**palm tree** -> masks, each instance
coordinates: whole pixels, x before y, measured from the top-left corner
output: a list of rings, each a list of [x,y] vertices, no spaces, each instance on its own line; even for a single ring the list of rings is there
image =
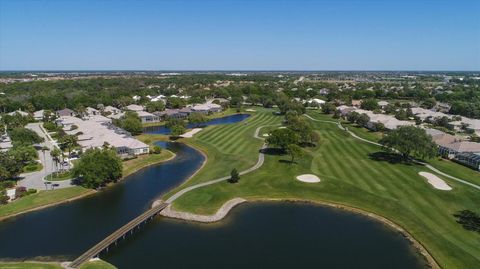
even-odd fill
[[[44,146],[41,148],[41,150],[43,154],[44,160],[43,158],[45,166],[44,168],[45,170],[47,169],[46,165],[46,161],[45,152],[50,150],[48,147]]]
[[[61,144],[61,148],[64,150],[66,149],[68,152],[68,158],[70,158],[71,152],[74,147],[78,145],[77,144],[78,138],[74,135],[65,135],[60,139]]]
[[[55,168],[55,172],[57,172],[58,168],[58,164],[60,161],[60,155],[62,155],[62,153],[58,148],[54,148],[51,152],[50,150],[50,154],[54,162]]]

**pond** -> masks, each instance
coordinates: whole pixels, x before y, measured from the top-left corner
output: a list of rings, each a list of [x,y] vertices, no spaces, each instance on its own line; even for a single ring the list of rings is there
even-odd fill
[[[250,114],[233,114],[235,115],[231,115],[212,119],[200,125],[202,126],[199,127],[204,127],[206,126],[213,125],[228,124],[237,123],[244,120],[250,116]],[[144,129],[144,133],[151,134],[161,134],[166,135],[170,134],[170,129],[163,125],[159,126],[155,126],[145,127]],[[186,127],[189,129],[198,127],[198,125],[189,123]]]

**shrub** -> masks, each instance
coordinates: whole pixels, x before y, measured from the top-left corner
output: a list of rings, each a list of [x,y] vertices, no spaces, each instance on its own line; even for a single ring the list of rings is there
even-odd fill
[[[152,153],[155,154],[160,154],[162,150],[163,149],[159,146],[155,145],[153,148],[153,149]]]

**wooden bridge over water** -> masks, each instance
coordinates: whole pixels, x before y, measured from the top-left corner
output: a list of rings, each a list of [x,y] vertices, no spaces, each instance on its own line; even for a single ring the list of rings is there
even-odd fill
[[[124,238],[129,232],[131,233],[142,224],[152,219],[169,205],[166,203],[161,203],[157,204],[154,204],[154,206],[126,224],[111,234],[103,240],[88,250],[76,259],[71,263],[69,264],[68,268],[78,268],[82,264],[99,255],[102,251],[107,250],[112,244],[116,244],[120,238]]]

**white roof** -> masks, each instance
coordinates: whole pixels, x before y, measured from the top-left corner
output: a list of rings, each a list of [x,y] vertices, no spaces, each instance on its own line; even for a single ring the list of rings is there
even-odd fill
[[[138,111],[135,113],[137,113],[139,117],[155,117],[157,116],[153,114],[145,111]]]
[[[44,113],[44,112],[43,108],[42,110],[36,111],[33,113],[34,118],[38,118],[43,117]]]
[[[19,110],[16,111],[8,113],[8,115],[13,116],[18,113],[19,114],[22,116],[28,116],[29,114],[29,113]]]
[[[142,111],[144,110],[144,106],[133,104],[126,106],[126,109],[132,111]]]
[[[106,106],[104,109],[104,111],[111,112],[116,112],[121,111],[117,108],[112,106]]]
[[[120,148],[123,147],[132,149],[149,147],[146,144],[129,135],[126,131],[109,123],[110,119],[99,115],[97,115],[85,120],[74,117],[62,117],[62,122],[66,122],[77,125],[79,128],[73,131],[75,133],[82,132],[83,134],[78,137],[79,139],[78,144],[85,148],[89,148],[102,147],[106,141],[112,146],[116,148]]]

